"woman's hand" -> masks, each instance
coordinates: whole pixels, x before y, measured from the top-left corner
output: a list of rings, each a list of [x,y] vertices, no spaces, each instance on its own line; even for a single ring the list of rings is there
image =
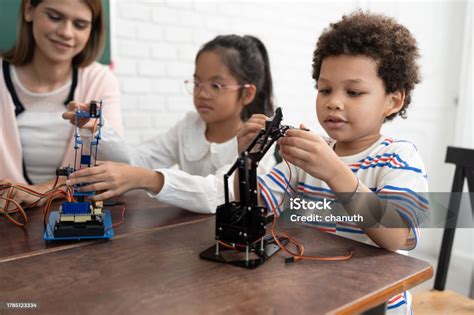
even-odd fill
[[[82,103],[75,101],[71,101],[67,106],[67,111],[62,114],[62,118],[66,120],[69,120],[72,125],[75,125],[75,111],[78,110],[89,112],[89,108],[90,104],[88,103]],[[97,125],[95,119],[86,118],[82,117],[83,118],[78,118],[78,127],[88,129],[93,132]],[[98,110],[100,105],[99,103],[98,103],[97,102]]]
[[[47,198],[42,198],[29,193],[18,188],[25,187],[39,193],[43,194],[53,187],[51,181],[36,185],[31,185],[16,183],[9,179],[2,179],[0,182],[0,202],[0,207],[4,209],[6,202],[5,198],[13,199],[14,200],[23,207],[26,208],[34,204],[34,206],[41,206],[45,203]],[[11,202],[9,207],[10,209],[15,205]]]
[[[134,189],[146,189],[156,193],[160,192],[164,182],[163,174],[149,169],[131,166],[123,163],[97,161],[97,166],[87,168],[79,170],[71,174],[69,179],[66,183],[70,185],[87,183],[87,185],[77,189],[82,192],[93,191],[102,192],[90,198],[98,201],[112,198]]]
[[[255,138],[262,128],[265,128],[265,121],[269,119],[268,117],[262,114],[254,114],[248,121],[244,123],[242,127],[238,130],[237,134],[238,148],[239,153],[245,150],[248,146]]]

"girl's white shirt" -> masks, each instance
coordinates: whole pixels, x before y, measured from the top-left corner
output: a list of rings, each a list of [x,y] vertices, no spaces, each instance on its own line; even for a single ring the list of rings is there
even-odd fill
[[[212,143],[205,138],[206,125],[196,112],[188,112],[184,118],[168,131],[149,140],[136,147],[129,147],[120,136],[105,121],[102,131],[102,138],[99,144],[98,160],[110,160],[148,168],[162,173],[164,177],[164,185],[159,194],[148,193],[149,196],[162,202],[195,212],[202,213],[215,213],[217,206],[224,203],[224,175],[235,162],[238,156],[238,146],[236,136],[225,143]],[[272,147],[259,164],[258,173],[264,174],[270,171],[276,163]],[[229,177],[229,184],[230,200],[234,200],[233,185],[233,177]]]

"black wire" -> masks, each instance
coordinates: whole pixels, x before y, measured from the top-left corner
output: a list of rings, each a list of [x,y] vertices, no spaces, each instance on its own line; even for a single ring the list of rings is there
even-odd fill
[[[121,205],[125,205],[125,202],[121,201],[111,200],[107,201],[104,201],[103,205],[105,206],[103,207],[111,207]]]

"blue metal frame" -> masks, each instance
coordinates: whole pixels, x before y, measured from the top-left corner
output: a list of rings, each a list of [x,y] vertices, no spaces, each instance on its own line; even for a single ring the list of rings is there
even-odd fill
[[[75,171],[80,169],[82,164],[81,163],[85,155],[83,155],[83,149],[84,143],[80,136],[79,131],[78,122],[79,118],[97,118],[99,119],[97,132],[90,144],[89,151],[90,154],[88,166],[95,163],[97,156],[97,152],[99,141],[101,138],[101,129],[103,125],[102,114],[102,102],[100,99],[97,103],[99,104],[99,108],[97,110],[97,115],[94,116],[90,114],[90,112],[77,110],[75,113],[74,146],[75,153],[74,162],[74,169]],[[95,192],[79,192],[78,188],[87,184],[78,185],[76,183],[73,187],[74,191],[72,196],[90,196],[95,195]],[[81,157],[78,162],[78,155],[79,149]]]
[[[102,101],[100,100],[95,103],[95,111],[91,101],[91,107],[89,111],[76,110],[75,115],[74,142],[75,157],[74,155],[74,167],[62,168],[66,171],[57,176],[67,176],[69,179],[69,174],[80,169],[85,165],[88,167],[95,165],[97,156],[99,142],[101,138],[101,129],[103,125],[102,114]],[[87,236],[54,237],[54,229],[56,222],[60,222],[61,215],[87,215],[91,206],[91,202],[84,200],[84,196],[91,196],[96,194],[96,191],[88,192],[78,192],[79,187],[90,185],[88,183],[78,184],[73,185],[73,195],[79,201],[75,202],[63,202],[64,214],[59,211],[52,211],[49,215],[48,221],[45,227],[44,238],[46,241],[65,240],[96,239],[108,239],[114,236],[111,217],[109,209],[104,209],[103,217],[104,229],[105,231],[103,235]],[[98,119],[97,126],[97,132],[94,134],[89,146],[89,155],[83,154],[84,142],[79,133],[79,118]],[[80,158],[78,160],[78,154],[80,154]]]

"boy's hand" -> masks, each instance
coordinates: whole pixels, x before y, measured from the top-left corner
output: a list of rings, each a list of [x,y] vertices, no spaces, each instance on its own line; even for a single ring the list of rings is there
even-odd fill
[[[70,185],[85,183],[91,184],[77,189],[82,192],[93,191],[104,191],[90,198],[98,201],[112,198],[134,189],[143,188],[158,193],[161,189],[163,185],[163,175],[152,170],[131,166],[127,164],[107,161],[97,161],[97,166],[87,168],[79,170],[71,174],[69,179],[66,183]]]
[[[255,138],[262,128],[265,128],[265,121],[269,119],[268,117],[262,114],[254,114],[248,121],[244,123],[242,127],[238,130],[237,134],[238,148],[239,154],[248,147],[248,146]]]
[[[68,120],[69,120],[72,125],[75,125],[75,111],[78,110],[89,112],[90,103],[82,103],[75,101],[71,101],[67,106],[67,111],[62,114],[63,119]],[[81,128],[90,129],[92,132],[96,124],[95,119],[83,118],[79,118],[78,121],[78,127]],[[98,103],[97,102],[98,110],[100,105],[99,103]]]
[[[322,180],[326,182],[335,175],[341,167],[347,167],[338,157],[328,144],[324,138],[307,130],[305,126],[301,124],[300,129],[290,129],[286,132],[285,136],[279,140],[280,147],[280,151],[282,158],[299,167],[314,177]]]

